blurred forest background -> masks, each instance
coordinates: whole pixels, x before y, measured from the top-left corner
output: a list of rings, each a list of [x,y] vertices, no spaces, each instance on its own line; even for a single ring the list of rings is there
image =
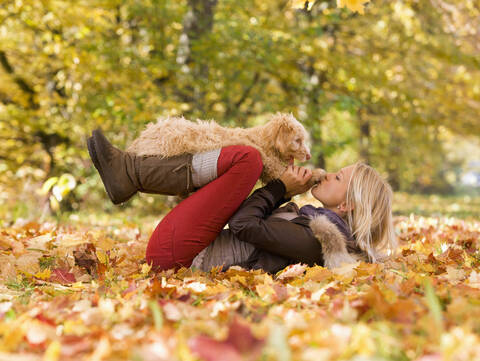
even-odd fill
[[[480,182],[480,0],[376,0],[368,4],[364,15],[337,8],[336,1],[295,2],[296,7],[286,0],[97,0],[81,1],[53,0],[0,0],[0,217],[4,223],[31,217],[98,211],[110,214],[119,210],[108,201],[99,177],[88,156],[85,140],[98,125],[116,146],[124,149],[147,124],[160,116],[181,115],[191,119],[214,119],[223,125],[247,127],[263,123],[273,111],[292,112],[311,132],[313,164],[333,171],[360,158],[367,161],[388,178],[397,195],[398,202],[412,207],[413,202],[431,205],[442,198],[440,209],[455,204],[461,210],[480,208],[478,193]],[[122,206],[135,214],[164,211],[171,205],[171,198],[160,196],[142,195]]]

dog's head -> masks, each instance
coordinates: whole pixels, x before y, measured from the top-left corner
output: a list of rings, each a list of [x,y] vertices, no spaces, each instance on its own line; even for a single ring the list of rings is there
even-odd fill
[[[306,130],[300,122],[291,114],[281,113],[276,113],[266,125],[268,135],[273,146],[278,152],[283,161],[288,163],[294,159],[301,161],[305,161],[311,158],[309,146],[309,136]]]

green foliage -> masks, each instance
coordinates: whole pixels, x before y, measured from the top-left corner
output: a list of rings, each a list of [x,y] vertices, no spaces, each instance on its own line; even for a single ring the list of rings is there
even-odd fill
[[[190,118],[214,119],[225,125],[245,127],[264,122],[270,112],[290,111],[307,126],[312,136],[313,161],[318,166],[337,168],[360,158],[366,160],[386,175],[395,189],[422,192],[451,192],[447,174],[461,165],[462,157],[449,158],[447,150],[458,136],[478,134],[478,106],[480,99],[478,49],[468,30],[478,22],[478,8],[449,0],[436,7],[436,2],[398,1],[378,1],[368,5],[364,15],[337,8],[335,0],[309,2],[310,12],[301,6],[292,7],[285,1],[222,1],[203,11],[191,9],[188,2],[159,0],[135,1],[94,0],[90,2],[9,0],[0,9],[0,192],[0,199],[9,199],[3,193],[15,190],[16,215],[23,215],[22,202],[59,212],[105,201],[104,192],[86,151],[86,139],[92,130],[101,125],[113,143],[122,148],[129,144],[147,123],[161,116],[182,114]],[[53,193],[37,194],[45,182],[61,179],[63,174],[71,174],[77,185],[66,190],[61,202]]]
[[[423,216],[445,216],[466,219],[477,219],[480,212],[480,195],[474,196],[464,194],[448,195],[444,196],[436,195],[414,194],[409,194],[401,192],[396,192],[393,204],[394,215],[408,215],[413,214]]]

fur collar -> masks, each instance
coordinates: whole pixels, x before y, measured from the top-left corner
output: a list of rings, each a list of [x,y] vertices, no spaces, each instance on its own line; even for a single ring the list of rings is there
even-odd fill
[[[349,253],[347,249],[347,238],[338,228],[324,213],[315,217],[308,223],[315,237],[320,243],[322,247],[324,262],[324,266],[329,269],[340,267],[344,263],[354,263],[360,260],[365,260],[365,257],[360,253]]]

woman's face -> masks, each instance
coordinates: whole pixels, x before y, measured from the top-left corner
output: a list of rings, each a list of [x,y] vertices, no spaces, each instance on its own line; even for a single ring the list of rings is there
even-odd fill
[[[314,197],[322,203],[325,208],[335,208],[347,199],[346,198],[347,189],[354,165],[350,165],[341,169],[335,173],[328,173],[321,182],[312,187],[311,192]]]

